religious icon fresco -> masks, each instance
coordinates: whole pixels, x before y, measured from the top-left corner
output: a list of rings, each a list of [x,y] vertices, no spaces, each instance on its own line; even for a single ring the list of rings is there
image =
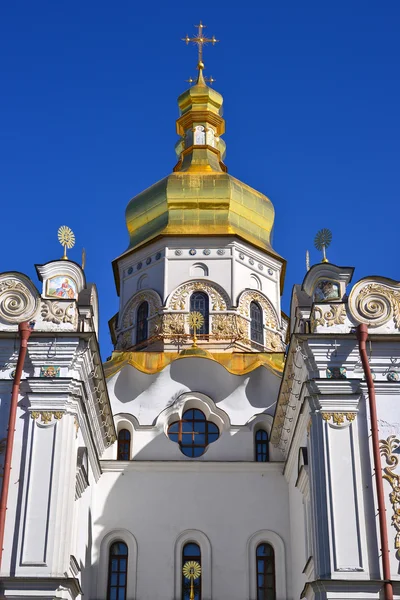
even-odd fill
[[[47,285],[47,295],[64,299],[76,299],[77,295],[77,287],[75,281],[71,278],[67,276],[62,275],[58,275],[49,279]]]
[[[329,280],[323,280],[319,281],[314,291],[314,302],[320,302],[338,299],[340,298],[340,291],[339,284]]]

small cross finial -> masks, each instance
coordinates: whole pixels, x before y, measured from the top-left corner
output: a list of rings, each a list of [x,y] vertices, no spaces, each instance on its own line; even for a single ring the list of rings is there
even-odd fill
[[[198,46],[198,64],[197,68],[200,70],[204,68],[203,59],[203,47],[208,43],[214,44],[220,41],[213,36],[210,38],[205,37],[203,33],[203,29],[207,26],[204,26],[201,21],[198,25],[194,26],[198,28],[197,35],[191,38],[187,35],[182,39],[187,45],[191,42]]]

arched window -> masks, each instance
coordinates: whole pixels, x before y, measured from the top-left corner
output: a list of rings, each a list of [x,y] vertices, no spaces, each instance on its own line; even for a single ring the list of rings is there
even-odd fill
[[[128,550],[127,545],[123,542],[118,541],[113,543],[110,548],[109,555],[108,585],[107,596],[107,600],[126,600],[127,584],[127,576]]]
[[[170,440],[179,443],[181,452],[187,456],[194,458],[202,455],[209,444],[217,440],[219,436],[219,429],[214,423],[207,421],[203,412],[197,409],[191,409],[183,412],[182,419],[171,424],[168,429],[168,436]]]
[[[148,321],[147,323],[149,306],[147,301],[143,301],[139,306],[137,310],[137,325],[136,344],[141,342],[147,340],[148,334]]]
[[[190,578],[186,577],[183,571],[185,564],[195,562],[201,567],[201,553],[199,545],[191,542],[184,545],[182,552],[182,592],[181,596],[182,600],[190,600],[191,582]],[[193,580],[194,600],[201,600],[201,580],[202,576],[201,573],[199,577]],[[190,565],[193,569],[196,575],[196,569],[195,565]]]
[[[202,326],[196,333],[199,334],[209,334],[209,299],[207,294],[203,292],[195,292],[191,295],[190,302],[190,311],[192,312],[196,311],[201,313],[204,319],[204,322]]]
[[[257,600],[276,600],[275,585],[275,574],[274,551],[271,545],[266,543],[262,543],[257,546],[256,553],[256,560],[257,566],[256,573],[257,579],[256,583],[257,595]]]
[[[258,303],[253,300],[250,305],[251,331],[251,341],[255,342],[259,344],[263,345],[264,341],[263,328],[263,321],[262,310]]]
[[[121,429],[118,434],[118,443],[117,460],[130,460],[130,451],[131,435],[128,429]]]
[[[257,429],[255,436],[255,458],[256,462],[267,462],[269,458],[268,453],[268,435],[266,431],[262,429]]]

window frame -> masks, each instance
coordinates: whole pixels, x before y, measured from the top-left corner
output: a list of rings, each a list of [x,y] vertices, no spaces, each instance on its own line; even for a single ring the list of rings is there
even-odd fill
[[[188,408],[183,413],[180,419],[169,424],[167,431],[167,436],[169,440],[178,443],[181,453],[190,458],[197,458],[203,455],[210,444],[218,440],[221,434],[220,428],[212,421],[208,420],[204,412],[198,408]],[[190,434],[192,438],[192,444],[183,444],[183,436],[189,436]],[[204,443],[195,443],[196,439],[195,438],[196,435],[204,435]],[[204,424],[204,431],[196,431],[196,423],[199,429],[200,424]],[[195,454],[195,449],[203,447],[203,451],[199,454]],[[171,428],[178,424],[178,431],[171,431]],[[189,412],[193,412],[193,417],[189,418],[185,417]],[[193,451],[190,455],[182,449],[190,449]],[[209,439],[211,435],[217,435],[216,439],[211,440]],[[196,413],[200,413],[203,418],[196,418]],[[185,425],[192,424],[191,430]],[[210,428],[214,428],[218,431],[210,431]],[[177,436],[177,440],[170,437],[173,436]]]
[[[257,544],[255,556],[256,564],[256,600],[276,600],[276,586],[275,563],[275,554],[273,546],[267,542],[261,542]],[[266,587],[265,584],[266,577],[272,573],[268,573],[268,567],[272,564],[273,587]],[[263,547],[268,547],[272,555],[268,556],[263,555],[258,551]],[[263,584],[260,586],[259,579],[260,575],[263,579]],[[260,561],[263,567],[260,571]],[[272,590],[272,594],[265,595]]]
[[[129,550],[128,546],[125,541],[121,540],[115,540],[110,544],[109,551],[108,573],[107,578],[107,600],[111,600],[111,594],[112,588],[116,588],[116,600],[119,600],[119,592],[121,588],[125,591],[123,600],[127,600],[128,584],[128,572]],[[121,544],[125,546],[126,550],[126,554],[117,555],[113,555],[112,552],[113,548],[118,544]],[[116,573],[118,580],[118,585],[112,585],[112,575]],[[121,586],[119,584],[119,579],[120,575],[125,575],[125,584]],[[119,568],[115,571],[112,571],[112,564],[116,560]],[[120,570],[120,564],[122,560],[125,560],[125,570]]]
[[[117,460],[121,461],[122,460],[130,460],[131,456],[131,440],[132,438],[130,430],[125,427],[119,429],[117,439]],[[121,451],[121,446],[127,447],[127,450],[125,450],[126,458],[121,457],[122,452]],[[130,436],[126,439],[120,439],[120,435],[125,432]]]
[[[252,343],[264,346],[264,319],[263,310],[259,303],[254,300],[250,301],[250,339]],[[256,309],[260,318],[259,322],[254,316],[253,309]]]
[[[209,297],[207,293],[202,291],[194,290],[190,296],[189,304],[189,308],[190,312],[200,312],[204,318],[204,322],[201,328],[196,331],[197,336],[209,335]],[[204,300],[204,308],[196,306],[195,300],[193,300],[196,296]],[[194,329],[190,328],[190,334],[193,335],[193,330]]]
[[[136,313],[136,344],[144,343],[148,339],[148,327],[149,307],[149,303],[146,299],[139,304]],[[141,315],[141,311],[145,308],[145,315]]]
[[[254,438],[254,456],[255,462],[269,462],[269,439],[268,432],[262,426],[255,431]],[[259,434],[265,434],[265,439],[258,439]],[[263,449],[259,450],[260,446],[265,448],[265,452]],[[259,460],[259,455],[261,457]],[[263,455],[265,458],[263,459]]]
[[[181,583],[181,600],[190,600],[189,595],[185,595],[184,585],[187,585],[187,581],[183,574],[183,568],[185,563],[189,561],[197,561],[202,569],[201,548],[198,542],[192,541],[188,541],[183,544],[181,552],[181,570],[182,574]],[[200,577],[193,582],[196,587],[196,582],[199,582],[199,588],[196,592],[195,588],[195,595],[194,600],[201,600],[202,596],[202,571]],[[195,554],[189,555],[185,557],[185,548],[190,545],[197,546],[198,550],[198,555]]]

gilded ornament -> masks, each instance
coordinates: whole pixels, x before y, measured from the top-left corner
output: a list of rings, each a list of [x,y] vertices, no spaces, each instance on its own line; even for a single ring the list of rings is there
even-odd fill
[[[250,315],[250,305],[252,301],[256,302],[260,305],[263,310],[264,317],[264,321],[265,325],[277,330],[278,322],[273,306],[265,296],[259,292],[254,290],[247,290],[241,294],[239,301],[239,313],[247,317],[251,316]]]
[[[192,292],[197,291],[204,291],[209,296],[213,312],[214,311],[221,311],[226,310],[229,303],[229,298],[226,293],[222,288],[218,289],[216,285],[207,282],[199,281],[194,281],[180,286],[173,294],[170,303],[170,308],[173,310],[185,310],[187,302]]]
[[[54,418],[57,420],[61,420],[64,414],[64,413],[60,411],[56,411],[52,414],[54,414]]]
[[[331,304],[328,310],[323,310],[320,306],[315,306],[311,319],[311,329],[313,333],[317,326],[325,326],[330,327],[334,325],[341,325],[345,323],[346,311],[344,304]]]
[[[34,420],[38,419],[40,416],[40,412],[36,411],[32,411],[31,414],[31,418]]]
[[[52,412],[48,411],[43,411],[40,413],[41,419],[41,421],[45,424],[47,424],[51,422],[52,418]]]
[[[147,290],[144,292],[140,292],[136,293],[126,305],[122,314],[121,325],[121,329],[124,330],[133,325],[137,309],[142,302],[147,301],[149,306],[149,317],[154,316],[162,306],[161,300],[157,292],[151,290]]]
[[[391,435],[385,440],[380,440],[380,447],[381,455],[385,457],[387,466],[383,470],[383,478],[387,480],[392,488],[392,492],[388,495],[393,508],[392,523],[396,531],[394,546],[396,550],[396,556],[400,561],[400,476],[394,472],[398,465],[399,459],[397,452],[400,446],[400,440],[395,435]]]
[[[338,426],[344,425],[345,419],[350,423],[353,422],[356,417],[356,413],[352,412],[345,413],[339,412],[321,412],[321,416],[324,421],[328,423],[332,419],[333,423]]]
[[[56,324],[67,323],[74,324],[75,316],[74,305],[73,303],[60,305],[59,303],[52,300],[43,300],[41,308],[41,314],[43,321],[52,323]]]
[[[212,318],[212,334],[215,339],[245,340],[248,336],[247,332],[248,324],[246,320],[239,316],[234,314],[227,314],[223,315],[214,315]]]
[[[181,336],[185,334],[185,316],[182,314],[173,314],[169,313],[169,314],[160,315],[157,320],[155,326],[155,335],[164,338],[171,338],[175,339],[177,336]]]
[[[58,230],[58,240],[64,248],[64,254],[62,258],[67,261],[67,256],[66,252],[67,248],[70,249],[75,245],[75,236],[73,232],[69,227],[65,226],[61,226]]]

